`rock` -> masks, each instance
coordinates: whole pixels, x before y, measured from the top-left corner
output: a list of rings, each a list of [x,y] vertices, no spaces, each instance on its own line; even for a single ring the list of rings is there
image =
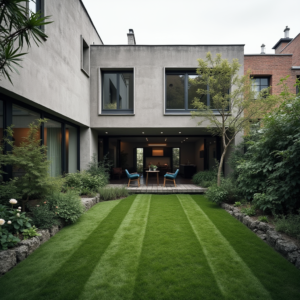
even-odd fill
[[[41,235],[39,236],[40,244],[42,244],[50,239],[50,234],[49,230],[39,230],[37,232]]]
[[[234,207],[233,210],[234,213],[239,213],[239,209]]]
[[[249,224],[249,228],[252,230],[259,228],[258,227],[258,225],[260,222],[256,220],[256,221],[251,220],[253,221]]]
[[[239,216],[239,221],[242,222],[243,222],[244,216],[244,214],[240,213]]]
[[[245,216],[247,217],[244,217],[242,223],[243,221],[243,224],[247,226],[247,228],[250,222],[250,220],[249,216]]]
[[[225,206],[226,204],[222,202],[221,204],[221,208],[225,209]]]
[[[258,229],[264,232],[268,232],[266,231],[270,228],[269,227],[266,223],[262,222],[261,221],[258,225]]]
[[[261,235],[265,233],[264,232],[260,230],[257,230],[256,233],[257,235]]]
[[[269,230],[266,232],[267,238],[267,242],[270,246],[274,248],[276,244],[276,241],[282,237],[276,232],[271,230]]]
[[[53,227],[49,229],[50,233],[51,238],[53,236],[58,232],[59,232],[59,226],[55,225],[53,226],[51,226]]]
[[[232,211],[228,211],[229,214],[233,215],[233,212]]]
[[[264,234],[257,234],[257,236],[263,240],[266,240],[266,234],[262,233]]]
[[[28,247],[28,255],[29,255],[37,249],[40,245],[40,241],[39,237],[35,237],[25,240],[22,241],[18,244],[22,246],[23,246],[23,245]]]
[[[292,242],[283,240],[282,239],[278,239],[276,242],[275,249],[276,250],[284,256],[287,257],[288,253],[292,252],[298,249],[296,245]]]
[[[4,274],[7,272],[15,266],[17,262],[16,256],[16,252],[13,250],[3,250],[5,251],[0,251],[0,274]]]
[[[90,199],[82,199],[82,202],[86,209],[87,210],[88,210],[92,207],[92,203],[91,203]]]
[[[20,262],[24,260],[28,255],[28,246],[24,245],[17,247],[14,249],[16,253],[16,257],[18,262]]]
[[[255,234],[258,230],[257,229],[253,229],[253,231]]]
[[[287,260],[291,262],[293,264],[295,264],[298,259],[300,260],[300,255],[299,251],[296,251],[288,253],[287,258]]]

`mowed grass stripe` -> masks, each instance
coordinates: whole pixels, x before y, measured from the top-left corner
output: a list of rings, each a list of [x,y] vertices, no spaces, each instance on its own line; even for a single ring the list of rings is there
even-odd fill
[[[213,203],[208,201],[203,195],[193,195],[192,197],[214,224],[251,270],[254,275],[259,279],[262,284],[269,292],[272,298],[278,300],[300,300],[300,270],[297,269],[277,252],[259,238],[248,228],[222,209]]]
[[[79,298],[83,300],[94,299],[120,299],[124,300],[132,298],[138,266],[140,256],[147,223],[150,204],[151,195],[138,195],[134,201],[131,207],[120,226],[88,281],[85,286],[83,292]]]
[[[47,242],[42,245],[32,254],[25,260],[19,264],[13,269],[0,278],[0,300],[9,299],[15,300],[20,299],[33,299],[43,288],[45,284],[54,273],[58,271],[65,262],[68,259],[78,250],[88,237],[120,202],[120,200],[100,203],[93,207],[87,212],[81,216],[77,223],[64,228]],[[17,283],[17,288],[8,288],[12,282]]]
[[[77,251],[66,261],[56,273],[52,275],[50,279],[46,282],[44,287],[37,296],[36,299],[42,299],[69,300],[78,299],[86,283],[103,254],[109,245],[115,233],[119,227],[131,206],[136,196],[131,196],[119,202],[110,213],[86,239],[85,241]]]
[[[177,196],[198,239],[203,248],[207,259],[225,299],[272,299],[269,293],[255,276],[233,248],[207,216],[190,195],[177,195]]]
[[[134,293],[132,299],[203,299],[222,299],[222,295],[208,264],[206,258],[198,241],[176,196],[174,195],[152,195],[151,200],[148,220],[138,271]]]

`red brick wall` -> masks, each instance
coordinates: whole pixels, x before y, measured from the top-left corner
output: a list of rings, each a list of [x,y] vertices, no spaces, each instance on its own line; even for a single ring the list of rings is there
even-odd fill
[[[288,45],[287,47],[282,50],[281,54],[293,54],[293,58],[292,63],[293,66],[300,66],[300,34],[298,34]]]
[[[257,76],[261,76],[270,77],[271,93],[274,94],[279,94],[281,91],[280,87],[276,85],[279,83],[280,79],[290,74],[289,80],[288,78],[287,83],[291,91],[294,93],[297,91],[294,85],[296,81],[296,75],[300,75],[300,71],[293,71],[291,70],[293,58],[294,55],[244,55],[244,71],[246,75],[247,69],[251,69],[251,73],[254,77]]]
[[[275,54],[280,54],[280,53],[284,47],[289,43],[287,42],[282,42],[275,50]]]

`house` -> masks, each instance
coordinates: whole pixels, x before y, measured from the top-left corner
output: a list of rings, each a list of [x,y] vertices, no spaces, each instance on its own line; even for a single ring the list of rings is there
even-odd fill
[[[54,22],[43,29],[49,37],[40,47],[33,46],[24,60],[18,74],[13,75],[14,86],[4,80],[0,82],[0,135],[7,126],[15,124],[15,142],[18,144],[26,133],[28,124],[38,118],[48,118],[47,122],[42,125],[40,133],[42,141],[48,148],[47,154],[50,161],[50,172],[53,176],[86,168],[94,152],[101,160],[107,153],[115,165],[142,172],[151,163],[156,164],[169,171],[180,168],[183,175],[188,177],[196,171],[212,169],[221,154],[221,139],[208,134],[205,122],[199,127],[196,120],[191,118],[191,100],[196,96],[194,88],[189,86],[188,80],[194,76],[198,58],[204,58],[208,50],[214,55],[221,52],[223,58],[230,60],[237,57],[242,66],[239,72],[241,76],[250,66],[256,78],[267,77],[269,86],[275,80],[278,73],[275,69],[276,61],[269,71],[268,66],[270,59],[279,59],[285,69],[282,74],[288,71],[293,74],[299,74],[299,54],[290,54],[299,52],[299,36],[292,40],[285,38],[276,46],[281,53],[273,55],[244,55],[244,45],[138,45],[133,29],[128,32],[128,45],[105,45],[96,29],[81,0],[50,1],[38,0],[29,4],[32,10],[41,10],[43,14],[50,15]],[[15,176],[19,170],[11,169],[8,176]],[[264,69],[260,69],[262,59],[266,60]],[[239,143],[241,135],[235,139],[235,144]],[[225,164],[225,175],[230,171]],[[210,100],[209,96],[204,99],[207,104]]]

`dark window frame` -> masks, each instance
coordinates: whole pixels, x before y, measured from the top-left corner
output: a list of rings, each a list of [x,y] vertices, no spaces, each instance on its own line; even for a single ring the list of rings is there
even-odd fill
[[[13,111],[12,109],[13,105],[17,105],[21,107],[32,111],[40,114],[40,118],[44,119],[44,118],[52,120],[61,123],[61,130],[62,134],[65,132],[65,125],[69,125],[75,127],[77,130],[77,169],[80,170],[80,126],[68,121],[53,115],[42,110],[27,104],[3,94],[0,93],[0,98],[3,102],[3,128],[5,129],[12,124],[12,115]],[[62,135],[61,156],[62,160],[61,173],[64,174],[69,170],[66,170],[66,141],[65,136]],[[8,165],[5,171],[8,173],[4,175],[4,180],[9,180],[12,176],[12,169]],[[40,137],[42,144],[44,144],[44,124],[41,124]],[[4,152],[9,151],[9,149],[4,149]]]
[[[101,114],[110,115],[115,115],[119,114],[122,115],[127,114],[125,115],[131,114],[133,115],[134,113],[134,70],[121,70],[115,69],[117,70],[109,70],[101,71]],[[117,102],[117,109],[105,109],[104,106],[104,98],[103,94],[104,80],[104,75],[106,74],[117,74]],[[133,105],[132,109],[120,109],[120,97],[119,99],[120,93],[119,94],[120,88],[120,76],[125,73],[133,75]]]
[[[45,15],[45,0],[35,0],[36,6],[36,12],[40,11],[41,15],[41,17],[44,17]],[[45,26],[43,25],[39,27],[44,33],[45,31]],[[27,2],[26,7],[27,7],[28,15],[30,14],[29,11],[29,2]]]
[[[262,90],[266,88],[269,88],[270,87],[271,77],[272,76],[251,76],[251,82],[252,80],[261,79],[259,80],[263,79],[267,79],[268,81],[268,85],[266,86],[267,85],[262,85],[260,80],[259,88],[260,86],[259,91],[260,93],[261,91]],[[252,86],[252,83],[251,84]]]
[[[190,116],[191,112],[196,110],[195,108],[189,109],[188,106],[188,76],[191,75],[198,75],[196,71],[197,70],[166,70],[165,73],[165,114],[180,114],[184,115],[185,114]],[[168,109],[167,106],[167,75],[183,75],[185,76],[184,89],[184,102],[185,108],[183,109]],[[207,97],[207,106],[210,106],[210,95],[208,92]],[[219,114],[218,109],[210,109],[216,114]],[[209,91],[209,86],[207,83],[207,91]],[[228,106],[228,111],[230,111],[229,108]]]

